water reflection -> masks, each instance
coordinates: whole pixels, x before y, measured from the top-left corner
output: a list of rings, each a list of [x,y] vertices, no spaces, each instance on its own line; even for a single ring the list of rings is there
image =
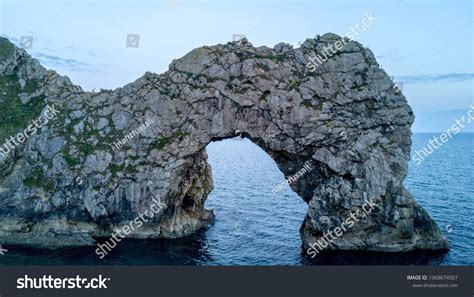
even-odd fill
[[[448,251],[418,251],[402,253],[370,252],[372,251],[324,251],[320,253],[313,259],[306,254],[306,250],[302,250],[302,265],[439,265],[446,261],[449,256]]]
[[[9,253],[0,258],[0,265],[197,265],[212,264],[213,260],[206,247],[206,230],[202,230],[186,238],[167,240],[163,239],[149,240],[140,240],[130,239],[122,240],[102,261],[95,253],[96,246],[92,247],[72,247],[55,249],[37,248],[14,245],[8,246]],[[105,239],[99,239],[99,242],[107,240]]]

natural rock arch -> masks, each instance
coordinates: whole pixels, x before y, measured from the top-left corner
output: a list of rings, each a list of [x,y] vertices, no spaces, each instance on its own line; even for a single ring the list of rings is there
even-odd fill
[[[1,60],[2,87],[13,95],[17,89],[20,95],[1,99],[4,106],[11,108],[10,101],[21,100],[23,104],[56,104],[61,111],[59,116],[0,161],[0,215],[4,223],[0,228],[0,238],[5,242],[57,245],[78,245],[95,243],[92,237],[109,236],[112,230],[133,220],[151,205],[151,197],[160,197],[165,209],[130,236],[137,238],[178,237],[190,234],[213,221],[213,214],[204,208],[204,202],[213,186],[205,148],[211,141],[243,134],[268,153],[286,176],[294,175],[308,161],[313,169],[290,186],[310,206],[300,233],[304,243],[308,245],[320,238],[327,229],[339,226],[352,210],[360,209],[367,199],[375,201],[378,208],[334,241],[327,249],[357,249],[387,251],[406,251],[416,249],[447,249],[447,242],[434,222],[403,186],[409,157],[411,126],[414,116],[403,95],[395,90],[387,74],[379,68],[371,51],[352,41],[313,72],[305,65],[324,46],[340,39],[336,34],[326,34],[315,39],[307,39],[297,50],[286,44],[256,48],[246,41],[195,49],[181,59],[172,62],[168,71],[161,75],[147,73],[136,81],[114,91],[85,92],[67,79],[43,68],[23,50],[16,48],[4,39],[0,41],[7,50]],[[147,120],[154,123],[138,136],[132,132]],[[120,147],[112,145],[131,134],[127,143]],[[30,120],[40,114],[33,108],[28,115]]]

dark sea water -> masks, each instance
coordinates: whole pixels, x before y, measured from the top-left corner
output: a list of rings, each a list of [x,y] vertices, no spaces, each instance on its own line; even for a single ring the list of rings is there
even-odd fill
[[[474,133],[464,133],[456,135],[426,158],[418,165],[410,161],[409,172],[405,184],[420,205],[425,208],[441,229],[446,234],[451,246],[449,253],[443,258],[438,260],[441,265],[474,265]],[[439,136],[439,133],[423,133],[413,135],[412,154],[426,146],[429,140],[434,136]]]
[[[206,207],[215,210],[216,224],[189,237],[175,240],[124,240],[104,260],[99,260],[92,248],[67,248],[56,250],[38,249],[16,246],[6,246],[8,253],[0,258],[0,264],[49,264],[170,265],[256,265],[367,264],[384,265],[388,264],[409,265],[474,265],[474,225],[473,221],[474,207],[474,167],[473,162],[474,134],[458,134],[418,165],[411,162],[408,176],[405,183],[420,205],[425,208],[447,236],[452,247],[449,252],[378,253],[368,252],[335,252],[320,254],[312,262],[302,250],[299,230],[308,206],[289,187],[274,195],[271,190],[285,179],[272,159],[261,149],[246,139],[231,139],[210,144],[207,149],[215,183],[215,188],[206,202]],[[420,150],[434,134],[413,134],[413,150]]]

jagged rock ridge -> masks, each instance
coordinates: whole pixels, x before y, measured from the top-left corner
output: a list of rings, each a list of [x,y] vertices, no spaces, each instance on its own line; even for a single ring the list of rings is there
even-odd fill
[[[5,39],[0,39],[0,133],[3,139],[19,132],[50,103],[60,108],[60,114],[24,143],[15,147],[6,158],[0,157],[0,240],[5,243],[56,245],[85,245],[94,243],[94,237],[108,236],[115,228],[127,223],[149,207],[152,197],[159,196],[167,208],[131,236],[137,238],[170,238],[188,235],[212,222],[214,214],[204,208],[204,201],[214,186],[205,150],[207,143],[241,134],[260,146],[274,159],[285,176],[295,174],[308,161],[313,169],[290,186],[309,206],[301,231],[302,240],[306,246],[320,238],[327,229],[339,226],[351,210],[360,209],[366,199],[372,199],[379,205],[368,217],[358,223],[328,248],[388,251],[405,251],[417,249],[445,249],[449,245],[435,223],[401,184],[406,176],[411,142],[410,129],[414,116],[403,95],[393,88],[393,83],[377,63],[371,51],[352,41],[315,71],[309,71],[305,65],[323,46],[341,38],[331,33],[314,39],[307,39],[300,48],[281,43],[272,48],[254,47],[246,40],[195,49],[182,58],[172,62],[167,72],[161,75],[147,73],[136,81],[114,91],[85,92],[68,79],[42,67],[23,50],[15,47]],[[150,119],[154,124],[119,149],[112,145]]]

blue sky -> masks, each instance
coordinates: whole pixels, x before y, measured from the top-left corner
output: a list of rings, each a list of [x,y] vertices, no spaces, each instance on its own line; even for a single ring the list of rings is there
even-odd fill
[[[272,46],[280,42],[286,42],[298,47],[298,42],[310,37],[328,32],[345,35],[350,27],[360,23],[366,11],[378,19],[372,26],[357,36],[356,40],[370,48],[388,74],[403,83],[403,91],[418,118],[413,128],[414,132],[427,131],[441,131],[450,127],[453,119],[474,103],[473,30],[473,1],[257,1],[200,1],[188,0],[140,1],[48,1],[0,0],[0,35],[7,37],[18,44],[21,36],[33,36],[33,46],[28,51],[44,65],[70,77],[72,81],[87,90],[119,87],[138,78],[146,71],[160,73],[166,71],[171,60],[182,56],[198,46],[229,42],[234,34],[243,34],[256,46],[264,45]],[[127,34],[140,34],[140,43],[138,48],[125,47]]]

